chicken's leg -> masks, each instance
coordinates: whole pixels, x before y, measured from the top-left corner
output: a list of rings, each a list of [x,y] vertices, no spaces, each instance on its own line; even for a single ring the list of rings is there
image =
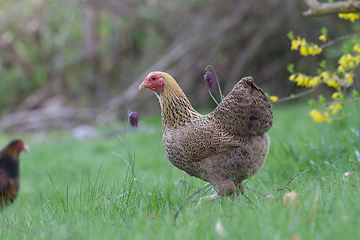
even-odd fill
[[[214,186],[218,193],[213,194],[208,196],[203,197],[198,201],[197,205],[197,209],[199,209],[201,204],[208,201],[212,201],[217,199],[223,196],[235,196],[234,192],[239,192],[244,195],[244,187],[242,183],[243,182],[236,183],[238,182],[234,182],[224,181],[222,182],[217,182],[216,184],[212,183],[213,187]]]
[[[243,182],[238,182],[240,183],[235,183],[235,184],[239,189],[242,195],[243,194],[244,196],[244,187],[242,183]]]

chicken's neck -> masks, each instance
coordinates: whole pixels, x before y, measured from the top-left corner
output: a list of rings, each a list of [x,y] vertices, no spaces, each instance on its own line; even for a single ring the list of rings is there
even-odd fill
[[[0,152],[1,159],[12,159],[11,161],[18,162],[19,162],[19,155],[18,151],[14,148],[7,147],[3,149]],[[0,160],[0,162],[1,161],[3,160]]]
[[[3,154],[0,159],[0,167],[6,172],[8,176],[12,178],[14,177],[18,177],[19,175],[19,158],[17,157],[4,154]]]
[[[181,127],[194,120],[201,116],[192,106],[190,102],[185,95],[182,90],[175,89],[170,91],[164,91],[158,96],[160,101],[161,108],[162,122],[163,127],[177,128]]]

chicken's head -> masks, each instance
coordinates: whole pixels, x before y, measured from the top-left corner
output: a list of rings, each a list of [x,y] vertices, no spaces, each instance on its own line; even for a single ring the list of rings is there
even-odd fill
[[[12,148],[19,154],[21,151],[28,152],[28,146],[24,145],[24,143],[22,139],[16,139],[18,140],[13,140],[13,141],[9,143],[8,148]]]
[[[16,159],[18,159],[19,154],[23,151],[28,152],[28,148],[24,143],[22,139],[19,139],[11,141],[6,147],[4,147],[1,151],[1,153],[6,155],[14,157]]]
[[[149,74],[142,83],[139,87],[139,91],[140,90],[144,88],[148,88],[158,93],[159,93],[162,91],[165,84],[165,78],[159,73],[161,72],[151,72],[153,73],[149,73]]]

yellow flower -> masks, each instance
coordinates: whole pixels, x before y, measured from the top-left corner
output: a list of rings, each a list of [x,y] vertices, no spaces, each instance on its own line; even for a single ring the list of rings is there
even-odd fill
[[[294,81],[297,75],[295,74],[293,74],[289,76],[289,80],[292,81]]]
[[[350,73],[346,73],[344,76],[345,79],[347,79],[347,85],[351,85],[353,82],[354,74]]]
[[[349,67],[349,62],[351,62],[353,58],[354,57],[350,54],[349,53],[342,55],[339,60],[338,63],[344,67],[346,68]]]
[[[319,40],[323,41],[324,42],[328,41],[327,40],[327,36],[323,34],[319,36]]]
[[[320,74],[320,77],[322,77],[324,83],[325,83],[330,87],[332,87],[336,89],[339,87],[341,87],[341,84],[339,82],[339,76],[336,74],[329,75],[331,74],[327,71],[325,71]]]
[[[345,73],[345,70],[343,65],[339,65],[338,68],[338,72],[341,73]]]
[[[355,66],[354,61],[350,61],[349,63],[349,67],[350,69],[354,68],[354,64]]]
[[[308,47],[308,54],[312,55],[316,55],[316,50],[315,49],[310,47],[309,49]]]
[[[302,44],[302,40],[298,35],[297,39],[293,39],[291,43],[291,50],[298,50],[299,46]]]
[[[322,48],[315,44],[311,44],[311,46],[307,43],[305,38],[303,38],[303,39],[298,36],[297,38],[292,40],[291,43],[291,50],[299,50],[300,54],[304,56],[313,55],[314,55],[318,54],[322,52]],[[324,34],[325,38],[327,37]],[[300,46],[300,50],[299,48]]]
[[[277,102],[278,98],[277,96],[271,96],[269,97],[271,101],[276,102]]]
[[[301,55],[306,56],[308,55],[308,49],[303,45],[302,44],[299,51]]]
[[[331,123],[331,120],[328,113],[326,111],[323,116],[324,121],[328,122],[326,123]]]
[[[308,83],[307,87],[313,87],[311,88],[315,87],[321,83],[320,77],[319,76],[315,76],[311,78]]]
[[[342,92],[334,92],[331,97],[332,99],[336,99],[344,97],[343,96]]]
[[[316,44],[308,48],[308,52],[310,55],[314,55],[319,54],[322,52],[322,48],[319,48],[318,45],[317,46]]]
[[[299,46],[296,39],[293,39],[291,42],[291,50],[297,50]]]
[[[299,73],[295,81],[297,82],[297,86],[308,86],[309,80],[310,79],[309,76],[307,76],[303,74],[300,73],[300,75]]]
[[[330,87],[332,87],[336,89],[341,86],[339,82],[333,79],[330,79],[324,82]]]
[[[339,103],[333,103],[328,107],[332,110],[332,114],[334,115],[338,112],[339,108],[340,110],[342,109],[342,105]]]
[[[325,121],[329,123],[331,122],[331,118],[330,120],[329,115],[328,113],[324,113],[324,114],[317,110],[318,109],[314,109],[309,113],[311,117],[312,117],[315,122],[320,122],[320,123]]]
[[[352,22],[353,22],[357,19],[359,19],[359,14],[355,13],[342,13],[338,14],[339,18],[344,18],[342,19],[348,20]]]
[[[325,80],[329,79],[330,75],[331,74],[327,71],[325,71],[321,73],[320,76],[322,78]]]
[[[310,111],[310,113],[309,113],[311,117],[312,117],[315,122],[322,122],[323,120],[321,112],[320,112],[316,109],[312,109],[314,110]]]
[[[356,55],[358,56],[353,57],[353,61],[357,64],[359,64],[360,62],[360,55]]]
[[[353,50],[359,53],[360,53],[360,44],[356,44],[353,48]]]

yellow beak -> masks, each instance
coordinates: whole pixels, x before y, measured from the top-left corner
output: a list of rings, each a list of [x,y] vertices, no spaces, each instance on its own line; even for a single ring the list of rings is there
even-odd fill
[[[23,147],[24,152],[28,153],[30,149],[29,150],[29,146],[25,145]]]
[[[144,88],[148,88],[148,84],[146,82],[145,84],[145,80],[144,82],[140,84],[139,89],[140,90]]]

